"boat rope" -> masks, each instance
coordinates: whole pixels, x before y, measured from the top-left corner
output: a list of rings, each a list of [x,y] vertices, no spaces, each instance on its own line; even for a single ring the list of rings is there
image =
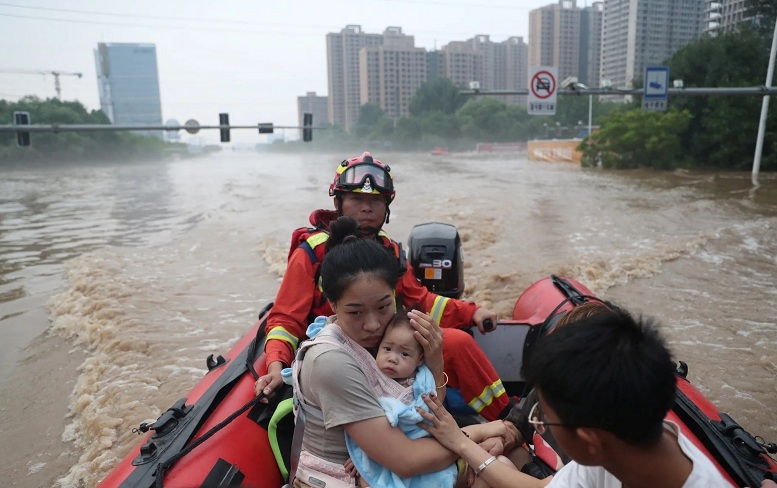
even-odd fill
[[[757,443],[762,446],[767,453],[766,455],[771,459],[777,463],[777,459],[776,459],[769,454],[777,454],[777,443],[767,443],[763,437],[759,436],[754,436]]]
[[[178,453],[164,462],[158,464],[155,474],[156,479],[155,484],[155,488],[162,488],[166,471],[175,463],[187,454],[206,441],[216,433],[246,411],[252,407],[264,398],[264,394],[260,394],[234,412],[228,417],[212,428]]]

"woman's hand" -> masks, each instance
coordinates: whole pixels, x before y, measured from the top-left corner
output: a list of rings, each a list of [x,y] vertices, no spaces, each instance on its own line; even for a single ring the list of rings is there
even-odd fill
[[[510,422],[499,420],[488,422],[488,423],[468,425],[462,429],[475,443],[481,443],[489,439],[496,438],[500,439],[506,450],[508,450],[518,444],[517,439],[517,429]]]
[[[417,425],[432,435],[442,446],[460,456],[471,466],[478,466],[494,455],[489,453],[467,436],[458,426],[453,418],[441,404],[439,398],[432,394],[431,396],[423,395],[423,399],[429,408],[431,413],[418,408],[415,410],[432,425],[422,422]],[[488,469],[481,472],[479,478],[489,486],[520,486],[525,488],[544,487],[551,479],[539,480],[520,472],[513,464],[502,462],[493,462]],[[468,478],[472,481],[472,475]]]
[[[523,444],[523,437],[520,431],[511,421],[503,420],[506,431],[505,435],[502,437],[505,446],[505,450],[508,451],[514,448]]]
[[[422,422],[416,425],[421,428],[436,438],[441,445],[459,455],[464,448],[467,442],[472,442],[464,432],[460,429],[455,420],[451,415],[442,405],[436,394],[421,396],[431,411],[427,412],[417,407],[416,411],[430,423]]]
[[[430,315],[414,309],[407,314],[411,325],[415,330],[414,336],[422,347],[424,352],[424,361],[436,377],[442,376],[443,367],[442,350],[442,331]]]
[[[284,366],[282,362],[276,361],[269,364],[267,374],[266,374],[258,378],[255,384],[255,395],[265,394],[265,398],[261,399],[260,403],[268,404],[268,398],[274,396],[276,390],[282,386],[283,382],[281,372]]]
[[[504,454],[505,450],[505,446],[503,441],[501,437],[496,436],[487,439],[479,443],[479,446],[490,454],[496,456]]]

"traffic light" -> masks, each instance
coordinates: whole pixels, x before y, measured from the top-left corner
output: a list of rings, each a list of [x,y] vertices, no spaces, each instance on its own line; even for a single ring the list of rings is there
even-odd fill
[[[258,126],[258,130],[259,134],[272,134],[274,131],[273,123],[259,123]]]
[[[223,127],[220,130],[220,138],[221,142],[230,142],[229,116],[228,113],[219,113],[219,125]],[[225,128],[222,126],[228,126]]]
[[[312,137],[313,113],[304,113],[303,118],[303,142],[308,142],[312,141]]]
[[[14,123],[17,125],[30,125],[30,116],[29,112],[17,111],[14,114]],[[30,146],[30,132],[17,132],[17,145],[21,147],[25,147]]]

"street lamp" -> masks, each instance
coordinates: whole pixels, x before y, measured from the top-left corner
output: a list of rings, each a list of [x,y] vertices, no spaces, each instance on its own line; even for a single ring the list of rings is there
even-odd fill
[[[570,89],[579,93],[582,93],[589,90],[588,86],[584,84],[579,82],[577,77],[571,76],[564,79],[561,84],[561,87],[565,89]],[[592,131],[592,99],[593,95],[589,93],[588,127],[589,145],[590,143],[590,138]]]

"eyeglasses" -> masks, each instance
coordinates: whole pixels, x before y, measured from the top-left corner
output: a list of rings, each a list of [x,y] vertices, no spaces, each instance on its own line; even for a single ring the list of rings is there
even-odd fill
[[[393,192],[393,182],[389,173],[383,168],[378,165],[368,164],[356,164],[346,169],[339,177],[338,182],[340,187],[345,190],[364,189],[365,187],[370,191],[374,189],[382,193],[389,193]]]
[[[563,423],[553,423],[542,420],[542,413],[540,403],[536,402],[531,409],[529,413],[529,424],[533,426],[536,432],[541,435],[545,433],[547,429],[546,426],[554,426],[573,427],[572,425]]]

